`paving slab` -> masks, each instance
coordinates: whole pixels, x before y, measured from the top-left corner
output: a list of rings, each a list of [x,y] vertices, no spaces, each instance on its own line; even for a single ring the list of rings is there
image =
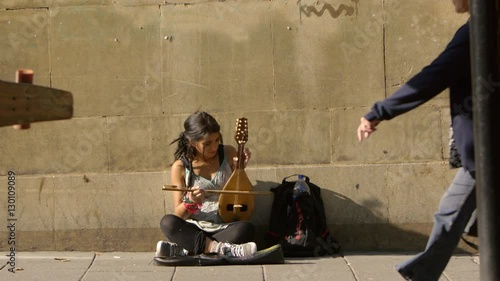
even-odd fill
[[[395,265],[399,264],[412,256],[413,255],[398,255],[378,253],[376,254],[364,254],[355,253],[344,256],[348,262],[350,267],[352,268],[357,280],[367,280],[374,281],[378,280],[389,281],[393,280],[397,281],[404,279],[399,275],[395,269]]]
[[[154,254],[151,252],[142,252],[138,253],[134,252],[111,252],[109,253],[96,253],[96,257],[92,265],[81,280],[84,281],[95,281],[104,280],[108,281],[147,280],[171,280],[175,271],[175,267],[158,267],[153,264],[153,260]]]
[[[465,256],[456,256],[452,257],[443,275],[449,280],[454,281],[463,281],[480,280],[479,256],[463,255]]]
[[[184,267],[177,267],[174,275],[172,281],[192,281],[195,276],[202,276],[203,281],[209,281],[232,280],[236,278],[240,281],[259,281],[263,280],[263,265],[252,265],[248,266],[242,265],[230,265],[226,266],[206,266]]]
[[[350,253],[345,256],[345,259],[349,262],[349,266],[352,268],[357,280],[372,280],[395,281],[402,280],[402,278],[395,269],[396,265],[412,257],[416,253],[401,254],[385,253],[372,253],[368,254]],[[453,256],[441,277],[440,276],[439,281],[469,281],[480,280],[479,275],[479,264],[476,256],[466,255],[456,255],[458,256]]]
[[[264,280],[268,281],[283,280],[309,280],[307,281],[316,280],[333,280],[354,281],[356,280],[351,270],[348,266],[344,258],[339,256],[340,257],[306,258],[287,258],[284,265],[268,265],[264,266]]]
[[[6,264],[8,261],[7,253],[2,252],[0,256],[0,280],[24,281],[28,280],[32,281],[45,280],[79,280],[84,274],[90,266],[94,258],[94,253],[88,252],[26,252],[16,253],[15,268],[15,273],[10,272],[9,269],[12,268],[10,264]]]

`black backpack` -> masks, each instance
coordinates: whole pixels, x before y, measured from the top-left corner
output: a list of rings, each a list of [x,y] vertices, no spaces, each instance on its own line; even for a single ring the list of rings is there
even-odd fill
[[[284,178],[280,185],[271,189],[274,194],[274,198],[270,216],[269,229],[266,238],[268,245],[281,244],[285,257],[313,257],[317,256],[332,255],[340,251],[340,246],[330,233],[326,223],[326,219],[323,202],[320,192],[320,187],[312,183],[306,175],[305,177],[306,181],[310,188],[310,194],[304,193],[294,200],[292,199],[293,189],[296,181],[286,181],[294,175]]]

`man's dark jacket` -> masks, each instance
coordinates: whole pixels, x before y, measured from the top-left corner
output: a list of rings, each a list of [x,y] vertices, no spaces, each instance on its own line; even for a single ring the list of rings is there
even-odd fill
[[[461,162],[465,169],[471,172],[475,171],[474,160],[472,105],[471,68],[470,59],[469,36],[469,21],[457,31],[457,32],[444,51],[429,65],[424,68],[391,96],[382,101],[375,103],[370,112],[364,116],[368,121],[379,120],[388,120],[415,108],[433,98],[447,88],[450,88],[450,107],[454,139]]]

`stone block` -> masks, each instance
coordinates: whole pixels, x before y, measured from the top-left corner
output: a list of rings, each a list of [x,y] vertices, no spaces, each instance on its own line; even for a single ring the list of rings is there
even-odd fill
[[[46,250],[51,251],[56,250],[55,244],[57,243],[56,238],[57,232],[53,230],[42,231],[40,230],[33,231],[20,231],[16,234],[18,238],[18,241],[16,241],[18,251],[33,251]]]
[[[143,5],[141,6],[148,5],[153,5],[157,6],[159,5],[163,5],[167,4],[167,1],[163,0],[113,0],[113,4],[124,5],[138,5],[136,6]]]
[[[163,213],[163,192],[161,188],[163,182],[161,173],[121,173],[119,174],[89,174],[59,177],[54,179],[54,192],[56,196],[54,200],[55,209],[54,220],[54,230],[93,229],[116,229],[157,227]]]
[[[18,189],[16,205],[17,225],[16,241],[19,250],[89,250],[100,249],[106,251],[110,250],[127,249],[132,251],[141,250],[153,250],[154,242],[162,238],[159,222],[164,213],[164,204],[162,187],[163,181],[163,173],[122,173],[120,174],[88,174],[69,176],[45,177],[18,177],[17,183]],[[6,239],[0,239],[0,248],[5,249],[7,245]],[[3,182],[5,177],[0,177]]]
[[[15,179],[10,178],[13,182],[9,185],[15,188],[12,193],[7,196],[8,176],[4,176],[0,177],[0,182],[6,185],[5,196],[1,196],[0,201],[1,212],[0,219],[8,224],[12,223],[15,227],[15,233],[0,231],[0,249],[7,249],[14,245],[8,243],[15,243],[16,250],[52,249],[53,244],[54,206],[54,195],[53,190],[52,177],[28,177],[19,175],[15,175]],[[8,221],[7,219],[14,219]]]
[[[416,74],[424,67],[432,62],[444,49],[455,33],[457,29],[467,21],[469,14],[457,15],[451,2],[447,1],[443,1],[430,3],[425,1],[406,1],[395,0],[389,1],[389,5],[393,6],[393,10],[387,9],[387,19],[385,25],[386,85],[388,96]],[[446,94],[442,94],[430,101],[430,104],[439,105],[447,105],[449,101]]]
[[[54,223],[54,192],[53,177],[30,177],[18,176],[16,182],[16,198],[16,205],[17,231],[52,231]]]
[[[163,111],[173,114],[191,112],[201,109],[212,113],[237,110],[274,110],[273,89],[273,54],[270,28],[271,23],[269,2],[213,2],[194,5],[161,6],[162,17],[161,30],[164,83],[163,96]]]
[[[0,9],[24,9],[29,8],[33,9],[50,8],[52,9],[61,7],[82,6],[135,6],[154,5],[158,6],[166,3],[165,0],[3,0],[0,4]]]
[[[329,163],[330,159],[330,135],[328,125],[329,112],[326,110],[312,110],[310,111],[265,111],[261,112],[249,111],[245,112],[237,111],[229,113],[213,113],[209,112],[217,121],[221,128],[221,133],[225,144],[231,145],[237,148],[237,144],[234,139],[236,122],[237,118],[244,117],[248,119],[248,140],[245,146],[252,151],[252,165],[265,165],[274,164],[283,165],[292,164]],[[179,121],[177,118],[178,125],[173,125],[177,128],[173,133],[174,138],[177,138],[179,133],[183,131],[182,124],[188,115],[183,115]],[[171,147],[168,155],[173,154],[175,147]],[[168,131],[168,135],[172,131]]]
[[[0,154],[4,157],[0,158],[0,175],[5,175],[8,168],[21,175],[26,174],[40,174],[106,171],[108,167],[108,140],[105,118],[78,118],[76,119],[37,123],[28,130],[18,131],[8,127],[0,127],[0,134],[4,137],[0,138]]]
[[[157,80],[151,75],[146,75],[145,77],[128,79],[117,78],[97,77],[80,76],[76,77],[55,77],[52,79],[53,87],[66,90],[72,92],[74,101],[74,117],[113,116],[144,115],[157,114],[161,114],[161,80]]]
[[[439,201],[442,196],[451,183],[456,173],[456,170],[450,170],[447,163],[427,163],[425,164],[399,165],[389,165],[387,173],[388,198],[389,202],[389,220],[391,224],[419,223],[432,222],[434,213],[436,212]]]
[[[143,7],[117,6],[104,7],[100,6],[93,7],[62,7],[50,12],[55,15],[51,18],[51,30],[52,74],[55,87],[61,87],[73,92],[75,100],[75,116],[143,115],[148,114],[159,114],[161,109],[161,90],[159,25],[160,19],[158,7],[150,6]]]
[[[41,85],[48,86],[50,73],[49,66],[49,38],[48,40],[49,13],[47,9],[38,9],[36,10],[14,10],[0,11],[0,48],[2,51],[0,54],[0,79],[6,81],[14,81],[15,77],[15,71],[20,68],[31,69],[34,71],[34,83]]]
[[[177,148],[178,144],[177,142],[172,144],[171,143],[181,135],[179,134],[185,130],[183,126],[184,122],[191,113],[188,114],[176,115],[172,115],[160,118],[153,119],[157,133],[155,133],[155,145],[158,146],[154,148],[162,155],[161,164],[156,167],[160,167],[165,171],[170,171],[171,165],[174,161],[174,154]],[[216,115],[213,115],[216,119],[220,122]]]
[[[169,145],[183,131],[182,126],[185,117],[173,116],[175,117],[115,117],[109,118],[110,138],[110,171],[120,172],[155,171],[169,169],[170,165],[174,160],[174,154],[177,144]]]
[[[274,71],[276,88],[276,106],[278,110],[294,109],[335,108],[351,106],[366,106],[384,96],[384,59],[382,21],[377,21],[372,18],[373,13],[382,13],[380,1],[370,1],[358,4],[353,1],[340,1],[334,5],[323,2],[300,1],[296,2],[280,2],[273,2],[273,21],[272,30]]]
[[[160,215],[157,221],[157,226],[146,228],[107,228],[59,230],[55,232],[55,243],[54,247],[56,251],[131,251],[129,252],[143,251],[154,252],[157,241],[166,239],[159,228]]]
[[[355,224],[343,224],[331,226],[330,230],[341,245],[343,250],[350,251],[372,251],[376,250],[397,251],[420,251],[425,247],[430,231],[432,227],[432,223],[412,224],[406,225],[382,223],[383,224],[373,223],[359,223]]]
[[[43,8],[41,7],[55,8],[69,6],[74,6],[97,5],[109,5],[113,4],[114,0],[3,0],[1,4],[0,3],[0,8],[14,9],[33,8]]]
[[[269,165],[310,164],[329,163],[331,146],[329,127],[329,112],[326,110],[309,110],[307,111],[276,111],[250,112],[219,114],[213,116],[219,121],[225,144],[237,146],[234,138],[236,119],[243,116],[248,119],[248,128],[249,134],[248,141],[246,145],[252,152],[252,165]]]
[[[384,121],[377,126],[377,131],[368,138],[362,142],[358,141],[356,132],[360,122],[360,118],[368,112],[370,108],[340,109],[333,110],[331,126],[333,147],[333,162],[384,163],[400,163],[430,161],[442,161],[442,134],[440,108],[428,106],[422,106],[412,111],[388,121]]]

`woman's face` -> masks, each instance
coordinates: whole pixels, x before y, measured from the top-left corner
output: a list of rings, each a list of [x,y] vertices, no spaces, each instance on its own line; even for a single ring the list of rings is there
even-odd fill
[[[455,7],[456,12],[459,13],[464,13],[469,12],[469,0],[452,0]]]
[[[212,158],[216,156],[218,148],[219,145],[221,140],[221,136],[219,132],[215,133],[212,133],[196,141],[192,142],[192,144],[194,147],[196,151],[197,155],[201,155],[205,158]]]

